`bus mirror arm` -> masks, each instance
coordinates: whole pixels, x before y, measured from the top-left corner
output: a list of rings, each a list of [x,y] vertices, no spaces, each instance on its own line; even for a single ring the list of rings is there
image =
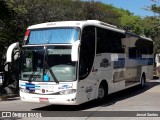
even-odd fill
[[[74,61],[78,61],[79,55],[78,56],[79,50],[80,40],[77,41],[72,44],[71,56],[71,60]]]
[[[18,42],[11,44],[7,50],[6,61],[7,62],[12,62],[12,55],[15,48],[19,48],[19,42]]]

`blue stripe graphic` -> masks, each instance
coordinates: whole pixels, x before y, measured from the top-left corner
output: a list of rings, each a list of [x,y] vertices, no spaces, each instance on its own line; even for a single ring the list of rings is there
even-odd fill
[[[22,85],[20,86],[31,87],[36,87],[40,88],[40,86],[30,85],[25,84],[27,85],[20,84]]]

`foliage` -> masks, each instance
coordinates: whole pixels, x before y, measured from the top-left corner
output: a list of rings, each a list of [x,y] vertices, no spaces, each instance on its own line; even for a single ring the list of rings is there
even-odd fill
[[[156,53],[160,53],[160,0],[150,0],[154,2],[153,3],[150,7],[149,5],[149,10],[153,12],[154,12],[154,16],[148,17],[147,16],[144,20],[145,33],[149,35],[150,35],[150,36],[154,41],[154,45],[155,51]]]
[[[158,29],[153,29],[153,26],[159,19],[160,18],[154,19],[150,17],[142,18],[140,16],[136,16],[132,13],[127,10],[122,9],[113,7],[112,5],[108,5],[100,2],[95,2],[92,0],[88,1],[74,0],[0,0],[0,49],[1,53],[5,53],[4,48],[9,46],[10,44],[14,42],[23,40],[24,34],[28,26],[35,24],[46,22],[68,20],[66,21],[73,20],[78,20],[95,19],[115,25],[121,28],[126,28],[126,26],[129,26],[131,31],[137,34],[149,36],[157,40],[158,33],[154,32]],[[159,9],[156,4],[152,6],[152,10],[158,14],[159,13]]]
[[[128,10],[118,9],[117,10],[120,15],[121,15],[120,20],[120,27],[124,29],[126,29],[126,27],[127,27],[131,28],[129,30],[132,32],[141,35],[139,34],[143,34],[143,30],[142,23],[143,21],[141,17],[139,16],[134,16],[132,12],[131,14]]]
[[[8,37],[8,31],[9,33],[8,29],[9,27],[8,23],[10,22],[13,15],[13,11],[9,9],[5,2],[6,1],[0,0],[0,59],[2,58],[5,48],[5,47],[7,43],[9,38]],[[7,40],[5,39],[8,38]]]

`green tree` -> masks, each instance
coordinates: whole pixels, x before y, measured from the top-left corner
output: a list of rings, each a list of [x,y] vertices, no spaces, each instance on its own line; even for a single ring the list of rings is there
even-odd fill
[[[153,1],[153,4],[147,8],[151,11],[154,12],[154,16],[148,17],[147,16],[144,20],[146,21],[143,23],[147,23],[145,25],[145,30],[146,30],[145,32],[151,36],[151,37],[154,41],[155,52],[158,53],[160,53],[160,0],[150,0]]]
[[[138,34],[143,34],[148,33],[146,32],[150,30],[146,27],[144,27],[145,23],[142,18],[131,13],[129,11],[113,7],[112,5],[108,5],[100,2],[95,2],[92,0],[88,1],[74,0],[0,0],[3,4],[2,4],[6,9],[6,10],[2,7],[0,7],[0,11],[6,11],[7,13],[2,12],[1,18],[2,16],[6,19],[4,20],[0,19],[1,26],[0,29],[0,39],[2,46],[9,46],[11,43],[23,40],[24,34],[28,26],[35,24],[46,22],[58,21],[62,21],[67,20],[65,21],[74,20],[82,20],[93,19],[100,20],[107,23],[115,25],[121,28],[126,28],[124,27],[129,26],[132,28],[131,31]]]
[[[6,45],[8,41],[5,39],[9,36],[7,34],[8,32],[8,28],[10,27],[8,23],[10,22],[14,14],[14,11],[10,10],[7,5],[5,1],[4,0],[0,0],[0,59],[1,59],[4,53],[5,49],[5,47],[8,45]]]

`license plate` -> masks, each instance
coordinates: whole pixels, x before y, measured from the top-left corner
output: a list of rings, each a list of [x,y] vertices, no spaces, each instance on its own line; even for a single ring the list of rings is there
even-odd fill
[[[39,98],[39,101],[42,102],[49,102],[48,98]]]

